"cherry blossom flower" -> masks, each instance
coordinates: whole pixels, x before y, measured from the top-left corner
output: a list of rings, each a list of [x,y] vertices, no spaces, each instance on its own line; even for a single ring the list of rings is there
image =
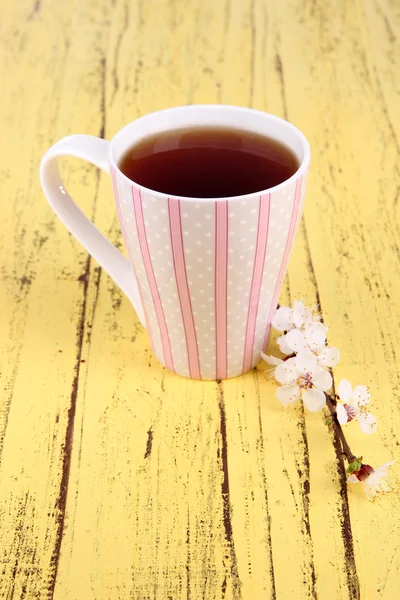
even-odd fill
[[[282,306],[276,312],[272,320],[272,326],[278,331],[283,332],[287,332],[293,329],[302,329],[311,325],[315,319],[311,309],[307,308],[302,301],[295,301],[293,308]]]
[[[337,389],[337,393],[342,403],[338,403],[336,408],[337,416],[339,423],[343,425],[353,420],[357,420],[361,429],[364,433],[373,434],[377,428],[377,420],[374,415],[368,412],[366,408],[370,400],[370,394],[368,388],[362,385],[358,385],[353,390],[350,382],[346,379],[342,379]]]
[[[347,479],[348,482],[354,484],[361,482],[368,499],[372,500],[379,494],[391,491],[391,487],[386,479],[389,466],[390,466],[396,462],[392,460],[375,469],[374,469],[369,465],[361,463],[361,464],[358,470],[352,472]],[[351,463],[348,470],[352,470],[352,463]]]
[[[281,402],[285,406],[293,403],[301,397],[305,406],[309,411],[314,412],[322,409],[325,404],[325,397],[324,392],[332,387],[332,379],[330,373],[318,365],[317,358],[310,350],[306,350],[291,358],[278,364],[275,369],[275,378],[281,385],[276,391],[276,396]]]
[[[279,337],[277,341],[281,351],[285,354],[297,353],[307,349],[311,350],[316,356],[320,365],[331,368],[337,365],[340,359],[340,354],[337,348],[326,346],[326,336],[327,328],[322,322],[315,322],[303,330],[293,329],[283,336]]]

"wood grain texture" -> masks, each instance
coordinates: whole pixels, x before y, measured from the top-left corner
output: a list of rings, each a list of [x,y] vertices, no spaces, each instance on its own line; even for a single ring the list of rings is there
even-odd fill
[[[321,415],[305,414],[301,405],[282,410],[261,367],[243,377],[220,383],[188,381],[168,373],[153,359],[146,334],[126,298],[61,225],[46,204],[38,182],[38,163],[45,149],[65,134],[83,132],[109,138],[124,124],[142,114],[165,107],[191,103],[228,103],[259,108],[290,119],[309,137],[313,156],[306,207],[280,301],[301,298],[320,305],[330,326],[329,341],[341,348],[342,360],[334,375],[370,385],[380,426],[371,440],[349,426],[348,436],[354,450],[376,465],[399,456],[400,274],[400,112],[400,6],[397,0],[261,0],[113,1],[54,3],[44,0],[3,1],[0,31],[1,188],[0,433],[0,597],[9,599],[134,600],[394,599],[398,597],[400,505],[397,467],[393,468],[394,493],[368,504],[358,488],[347,489],[337,442],[323,425]],[[64,164],[64,177],[73,196],[115,244],[122,244],[108,176],[71,159]]]

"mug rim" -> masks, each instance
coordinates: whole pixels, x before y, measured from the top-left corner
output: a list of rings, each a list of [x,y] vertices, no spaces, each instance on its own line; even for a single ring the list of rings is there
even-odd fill
[[[199,109],[205,110],[222,109],[244,113],[256,113],[270,121],[275,121],[290,130],[298,137],[301,142],[304,154],[303,158],[297,170],[287,179],[275,186],[246,194],[222,197],[203,197],[179,196],[179,199],[186,201],[202,202],[231,201],[237,199],[248,199],[275,192],[280,190],[289,184],[295,181],[307,171],[310,161],[310,146],[308,141],[304,134],[294,125],[287,120],[267,112],[251,108],[232,105],[214,104],[197,104],[168,108],[159,110],[148,113],[130,122],[120,129],[112,138],[109,145],[109,163],[130,185],[134,184],[138,189],[156,196],[162,198],[178,197],[177,195],[164,193],[142,185],[129,178],[122,172],[113,156],[115,147],[125,131],[134,124],[155,115],[167,115],[176,112],[193,112]]]

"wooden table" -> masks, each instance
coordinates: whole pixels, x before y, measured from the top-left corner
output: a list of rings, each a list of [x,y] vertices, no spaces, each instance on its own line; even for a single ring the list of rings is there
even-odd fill
[[[310,304],[319,303],[330,326],[329,341],[341,349],[342,359],[334,374],[370,386],[380,424],[376,436],[363,436],[355,425],[346,429],[353,448],[376,466],[399,455],[400,271],[399,96],[400,92],[399,37],[400,7],[398,0],[309,1],[289,0],[171,0],[55,3],[43,0],[2,1],[1,33],[1,286],[0,509],[0,597],[10,599],[106,600],[129,599],[190,600],[393,599],[399,596],[400,499],[397,490],[371,504],[356,487],[348,489],[336,438],[325,428],[321,414],[305,414],[300,404],[284,410],[274,396],[274,384],[259,370],[221,384],[194,382],[171,375],[153,359],[146,334],[126,298],[58,221],[45,201],[38,182],[38,163],[47,147],[64,135],[80,132],[111,138],[122,125],[145,113],[165,107],[193,103],[222,103],[256,107],[288,118],[308,136],[314,154],[306,208],[280,301],[303,298]],[[64,173],[72,194],[114,243],[122,244],[109,178],[82,162],[64,162]],[[391,472],[395,487],[399,477],[396,465]]]

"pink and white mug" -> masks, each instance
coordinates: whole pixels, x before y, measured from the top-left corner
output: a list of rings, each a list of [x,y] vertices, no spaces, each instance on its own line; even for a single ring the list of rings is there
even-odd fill
[[[214,380],[229,378],[245,373],[260,362],[260,353],[267,343],[271,319],[276,307],[287,264],[301,216],[310,157],[309,145],[303,134],[287,121],[263,112],[234,106],[200,105],[166,109],[140,118],[121,129],[110,142],[87,135],[73,135],[62,139],[46,152],[41,163],[40,175],[42,188],[53,209],[69,230],[108,273],[131,301],[141,322],[147,329],[154,354],[161,363],[177,374],[195,379]],[[258,132],[283,143],[295,153],[300,166],[293,176],[273,188],[241,196],[211,199],[168,196],[134,183],[121,172],[118,165],[126,150],[145,137],[168,130],[191,127],[216,125]],[[111,175],[119,221],[130,260],[126,259],[98,230],[82,212],[67,193],[58,171],[58,158],[65,155],[75,156],[89,161]]]

